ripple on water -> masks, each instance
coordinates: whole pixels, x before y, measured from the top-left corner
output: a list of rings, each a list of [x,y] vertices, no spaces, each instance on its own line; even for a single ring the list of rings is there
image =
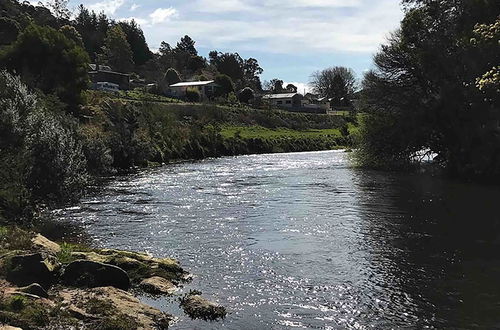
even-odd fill
[[[500,291],[496,282],[500,273],[500,257],[487,251],[498,251],[500,241],[486,225],[483,230],[463,224],[473,217],[468,208],[480,209],[485,223],[500,223],[499,217],[492,219],[500,193],[494,188],[464,186],[424,176],[389,174],[350,168],[344,152],[305,153],[240,156],[177,164],[113,180],[96,196],[87,197],[79,206],[54,212],[61,218],[83,224],[98,243],[107,247],[148,251],[156,256],[175,256],[197,277],[183,289],[199,288],[207,296],[229,307],[231,313],[224,321],[215,323],[187,320],[173,300],[143,298],[152,304],[175,313],[180,319],[173,329],[278,329],[282,328],[349,329],[368,329],[410,327],[467,328],[475,324],[486,329],[500,324],[500,309],[497,303]]]

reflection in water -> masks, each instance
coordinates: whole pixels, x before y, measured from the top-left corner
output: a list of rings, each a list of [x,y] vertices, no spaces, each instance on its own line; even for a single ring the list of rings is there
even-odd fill
[[[178,257],[183,265],[198,277],[183,290],[201,289],[205,295],[229,307],[231,313],[226,320],[216,323],[189,320],[179,311],[175,301],[165,299],[149,302],[180,317],[176,329],[257,329],[306,328],[329,329],[347,328],[358,329],[395,327],[466,328],[490,328],[500,326],[500,286],[496,285],[500,274],[500,261],[496,252],[500,244],[498,203],[499,189],[453,183],[421,175],[401,175],[351,169],[343,152],[318,152],[312,153],[244,156],[168,166],[113,181],[102,192],[83,201],[80,207],[58,211],[60,218],[82,224],[98,244],[108,247],[148,251],[154,255]]]

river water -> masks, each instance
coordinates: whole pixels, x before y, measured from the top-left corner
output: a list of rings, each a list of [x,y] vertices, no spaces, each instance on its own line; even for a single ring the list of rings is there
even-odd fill
[[[208,298],[228,307],[229,315],[225,320],[216,322],[194,321],[183,315],[175,299],[142,299],[180,318],[172,329],[276,329],[299,328],[319,329],[444,328],[500,328],[500,188],[457,183],[420,174],[393,174],[355,169],[349,166],[348,154],[341,151],[241,156],[170,165],[113,180],[99,192],[82,200],[78,206],[58,211],[60,218],[83,226],[98,246],[145,251],[157,256],[172,256],[178,258],[184,267],[197,277],[182,290],[199,289]]]

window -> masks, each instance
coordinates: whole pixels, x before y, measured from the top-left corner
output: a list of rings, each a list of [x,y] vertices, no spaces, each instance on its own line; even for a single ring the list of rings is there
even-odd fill
[[[288,100],[287,99],[286,104],[291,104],[292,103],[291,100]]]

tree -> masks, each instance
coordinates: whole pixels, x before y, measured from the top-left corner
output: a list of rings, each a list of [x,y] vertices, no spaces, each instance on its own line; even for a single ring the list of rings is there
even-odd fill
[[[269,80],[271,81],[265,82],[265,88],[275,94],[281,93],[284,91],[283,84],[283,80],[277,79],[276,78],[274,79]]]
[[[20,27],[18,23],[14,20],[6,17],[0,17],[0,45],[6,45],[10,44],[16,40],[20,31]]]
[[[181,38],[180,42],[178,42],[176,47],[175,49],[177,52],[186,53],[193,56],[197,56],[199,54],[198,53],[195,47],[195,41],[192,39],[187,35],[185,35],[185,36]]]
[[[354,73],[352,69],[343,67],[333,67],[320,71],[314,72],[311,77],[312,78],[310,83],[315,93],[325,97],[331,98],[334,105],[349,105],[349,100],[355,90],[356,81]]]
[[[227,96],[229,93],[234,92],[234,86],[233,82],[229,76],[222,74],[220,74],[216,76],[214,80],[215,82],[218,86],[216,95],[219,96]]]
[[[103,61],[113,69],[120,72],[130,72],[134,65],[132,57],[132,50],[120,25],[114,25],[108,32],[106,38],[104,42],[104,46],[102,50]]]
[[[500,3],[493,1],[413,1],[404,1],[407,7],[400,29],[394,33],[388,42],[375,57],[375,70],[365,76],[361,103],[368,116],[363,125],[359,150],[365,164],[385,167],[405,165],[418,158],[424,150],[436,155],[435,160],[452,174],[469,178],[479,176],[500,179],[500,140],[496,128],[498,124],[498,96],[482,89],[481,78],[499,61],[498,42],[493,48],[478,42],[481,26],[490,31],[500,11]]]
[[[11,71],[16,71],[29,86],[39,89],[46,93],[54,93],[63,101],[70,106],[74,106],[82,102],[82,91],[88,87],[88,78],[87,74],[89,59],[85,51],[74,42],[53,28],[36,26],[32,24],[23,31],[15,42],[0,53],[0,65]]]
[[[291,84],[288,84],[286,87],[286,91],[290,92],[291,93],[297,93],[298,89],[295,85]]]
[[[152,58],[152,54],[146,42],[142,29],[139,27],[134,19],[129,22],[120,22],[119,24],[126,36],[127,41],[130,45],[132,52],[133,62],[138,66],[142,65]]]
[[[211,51],[209,54],[209,60],[211,65],[215,66],[218,72],[225,75],[229,76],[233,81],[241,80],[244,76],[244,72],[243,68],[244,62],[238,53],[220,53],[216,51]]]
[[[245,60],[243,66],[243,80],[242,84],[245,86],[251,86],[254,90],[261,91],[262,87],[259,75],[263,74],[263,70],[260,66],[257,60],[253,58],[248,58],[250,59]]]
[[[52,13],[59,19],[69,20],[70,16],[71,16],[71,12],[68,8],[68,4],[69,0],[51,0],[48,4],[49,9],[51,9]]]
[[[254,99],[255,92],[251,89],[252,88],[246,87],[238,93],[238,98],[241,103],[249,103],[250,101],[250,100]]]
[[[91,12],[81,4],[78,8],[78,12],[74,20],[73,24],[82,37],[86,51],[91,56],[92,60],[96,60],[96,56],[100,53],[104,45],[104,41],[110,26],[110,22],[105,14],[102,13],[98,15],[95,12]]]
[[[68,25],[63,25],[59,30],[65,37],[75,42],[79,47],[84,48],[83,40],[81,36],[77,30],[72,26]]]

